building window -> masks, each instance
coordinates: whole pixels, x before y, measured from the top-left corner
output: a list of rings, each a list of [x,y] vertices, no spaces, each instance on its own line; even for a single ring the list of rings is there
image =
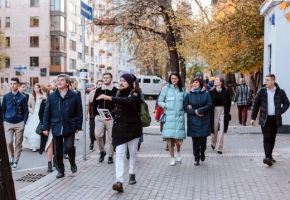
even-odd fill
[[[82,60],[82,53],[78,52],[78,59]]]
[[[52,56],[51,59],[51,65],[57,66],[61,66],[65,67],[65,58],[60,56]]]
[[[5,68],[10,68],[10,58],[8,56],[5,60]]]
[[[5,4],[6,8],[10,8],[10,0],[5,0]]]
[[[30,0],[30,6],[33,7],[39,7],[39,0]]]
[[[30,47],[39,47],[39,37],[37,36],[34,36],[30,37]]]
[[[72,4],[74,3],[69,2],[69,11],[74,14],[76,15],[76,5]]]
[[[5,27],[8,28],[10,27],[10,17],[6,17],[5,20]]]
[[[80,37],[78,38],[80,38],[79,42],[82,42],[82,37],[83,36],[79,35]]]
[[[6,48],[10,48],[10,37],[6,37],[5,39],[6,45],[5,44]]]
[[[30,17],[30,27],[39,27],[39,17],[37,16],[34,16]]]
[[[89,55],[89,47],[87,46],[85,46],[85,55]]]
[[[49,1],[51,2],[51,11],[60,11],[65,12],[65,0],[53,0]]]
[[[30,57],[30,66],[37,67],[39,67],[39,57]]]
[[[69,46],[70,50],[76,51],[76,42],[72,40],[69,40]]]
[[[76,23],[75,23],[71,21],[69,21],[69,31],[73,32],[71,33],[76,33]]]
[[[90,53],[91,57],[94,57],[94,48],[91,48],[91,55]]]
[[[61,16],[51,16],[51,30],[54,31],[61,31],[65,32],[66,31],[65,24],[65,18]]]
[[[69,59],[69,69],[76,69],[76,60],[72,59]]]
[[[65,38],[62,36],[56,36],[52,35],[51,38],[51,50],[54,51],[65,51],[65,45],[66,47],[65,42],[66,41]]]

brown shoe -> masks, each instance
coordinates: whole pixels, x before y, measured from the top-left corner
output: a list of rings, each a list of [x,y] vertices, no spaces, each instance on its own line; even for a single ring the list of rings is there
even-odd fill
[[[118,182],[114,184],[113,185],[112,189],[119,192],[123,192],[124,190],[121,182]]]
[[[263,163],[269,165],[267,166],[272,166],[273,164],[272,160],[269,158],[264,158],[263,161]]]

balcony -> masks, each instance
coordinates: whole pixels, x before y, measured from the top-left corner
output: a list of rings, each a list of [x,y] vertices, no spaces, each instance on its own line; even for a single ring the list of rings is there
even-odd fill
[[[61,70],[61,66],[57,65],[51,65],[50,68],[50,72],[60,72]]]

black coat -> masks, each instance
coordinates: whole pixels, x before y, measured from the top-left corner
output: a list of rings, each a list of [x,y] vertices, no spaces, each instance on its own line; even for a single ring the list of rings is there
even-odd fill
[[[43,134],[41,134],[41,137],[39,150],[39,154],[40,154],[44,153],[42,152],[45,151],[45,147],[47,142],[48,136],[47,136]],[[43,119],[45,107],[46,101],[46,99],[43,99],[40,105],[39,114],[38,112],[39,118],[39,120],[42,125],[43,123]]]
[[[101,109],[108,109],[111,113],[115,108],[115,104],[113,102],[106,100],[96,100],[96,98],[100,96],[102,94],[104,94],[108,96],[115,97],[118,91],[119,90],[115,87],[112,87],[112,90],[106,89],[102,89],[102,87],[100,87],[96,89],[95,94],[93,100],[93,112],[95,116],[98,115],[99,115],[98,108]]]
[[[75,134],[76,130],[82,130],[83,116],[82,104],[81,102],[80,95],[73,91],[69,89],[65,95],[62,99],[58,89],[50,94],[47,100],[45,107],[44,115],[43,120],[43,130],[51,131],[49,130],[52,129],[52,134],[55,136],[60,136],[62,131],[62,136],[69,136]]]
[[[252,113],[251,120],[256,120],[259,109],[260,109],[259,125],[263,126],[264,128],[267,119],[268,111],[267,112],[268,104],[267,100],[268,96],[267,93],[267,89],[266,87],[262,87],[258,92],[255,98]],[[274,96],[275,112],[277,127],[278,128],[282,126],[282,116],[281,116],[289,107],[289,101],[285,92],[282,88],[281,90],[276,82],[275,84],[276,88],[276,91]],[[281,106],[282,103],[282,108]]]
[[[127,89],[126,91],[117,93],[117,97],[112,97],[112,102],[116,104],[115,109],[112,114],[113,114],[114,118],[112,133],[113,143],[114,148],[119,145],[129,142],[133,139],[138,138],[142,135],[142,126],[139,114],[141,101],[140,95],[140,91],[134,90],[130,96],[131,89]]]
[[[229,122],[231,119],[230,111],[231,107],[231,99],[230,94],[228,90],[228,89],[223,88],[221,92],[222,92],[223,98],[224,116],[224,132],[226,133],[228,129]],[[215,95],[217,91],[214,87],[213,89],[209,91],[210,95],[212,99],[212,105],[210,113],[211,131],[211,133],[214,133],[214,117],[215,99]]]

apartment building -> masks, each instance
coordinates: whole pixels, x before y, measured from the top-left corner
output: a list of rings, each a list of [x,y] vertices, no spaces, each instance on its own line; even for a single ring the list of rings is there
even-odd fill
[[[0,0],[0,29],[4,32],[7,43],[5,52],[9,57],[5,60],[1,60],[0,77],[1,85],[0,94],[3,93],[3,83],[7,82],[11,77],[18,76],[21,81],[27,82],[31,85],[38,83],[45,85],[52,81],[58,74],[63,73],[67,74],[78,79],[79,72],[79,68],[82,64],[82,37],[85,37],[85,61],[89,66],[88,81],[93,82],[100,78],[102,73],[107,72],[111,72],[118,80],[120,70],[115,69],[118,62],[123,59],[123,55],[118,53],[115,43],[108,43],[105,41],[95,42],[97,37],[94,32],[90,21],[86,21],[86,27],[85,36],[82,35],[82,31],[80,9],[80,0],[24,0],[18,1],[4,0]],[[100,4],[105,1],[99,0],[83,1],[92,6],[97,3]],[[27,69],[19,71],[14,69],[20,66]],[[130,66],[121,70],[125,72],[130,71]],[[105,9],[102,7],[97,7],[93,7],[99,9]],[[130,65],[122,61],[125,66]]]

